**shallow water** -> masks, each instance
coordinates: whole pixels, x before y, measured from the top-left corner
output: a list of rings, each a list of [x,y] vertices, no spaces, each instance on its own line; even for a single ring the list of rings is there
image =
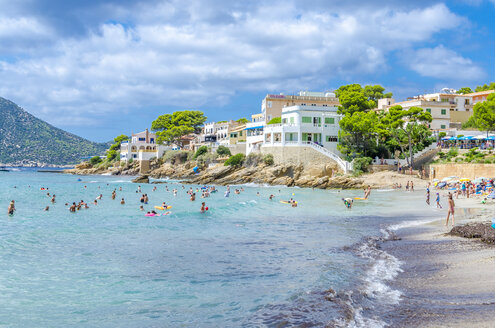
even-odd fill
[[[17,327],[151,327],[247,327],[297,325],[384,326],[381,314],[386,307],[395,305],[400,300],[400,292],[387,287],[387,281],[394,278],[400,268],[399,261],[376,247],[376,236],[385,236],[383,228],[409,221],[423,220],[432,210],[425,207],[423,192],[407,193],[388,190],[373,193],[369,201],[356,201],[352,210],[347,210],[340,199],[344,196],[361,197],[362,191],[317,190],[294,188],[244,186],[245,191],[237,195],[232,191],[229,198],[224,197],[225,187],[218,187],[219,192],[203,200],[199,197],[192,203],[181,184],[173,181],[157,185],[158,191],[152,192],[153,185],[141,185],[142,193],[149,194],[150,204],[145,205],[147,212],[164,201],[173,207],[169,216],[147,217],[139,209],[138,185],[130,183],[130,178],[103,176],[80,177],[68,175],[22,172],[0,172],[0,209],[4,214],[10,200],[15,198],[17,211],[14,216],[0,215],[0,326]],[[64,204],[82,200],[88,201],[90,208],[71,214]],[[46,187],[57,196],[57,204],[50,204],[50,198],[39,187]],[[297,209],[278,202],[292,197],[298,201]],[[201,201],[206,201],[209,211],[205,214],[199,213]],[[92,202],[101,193],[103,198],[96,207]],[[109,198],[113,189],[117,189],[117,200]],[[179,189],[176,197],[165,189]],[[336,291],[334,297],[327,297],[329,288]],[[272,202],[267,198],[270,194],[276,195]],[[120,198],[125,198],[126,204],[120,205]],[[42,210],[50,205],[48,213]]]

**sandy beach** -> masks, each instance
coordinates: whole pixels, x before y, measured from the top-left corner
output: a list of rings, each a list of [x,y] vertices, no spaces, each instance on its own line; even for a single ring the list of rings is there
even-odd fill
[[[392,326],[403,327],[494,327],[495,317],[495,246],[484,244],[478,239],[469,239],[447,235],[451,228],[445,228],[445,211],[438,211],[438,219],[419,228],[396,233],[401,240],[384,243],[383,248],[403,262],[402,271],[392,285],[403,292],[401,304],[391,318]],[[495,207],[495,203],[481,204],[479,199],[456,199],[456,225],[462,225],[467,223],[491,221]]]

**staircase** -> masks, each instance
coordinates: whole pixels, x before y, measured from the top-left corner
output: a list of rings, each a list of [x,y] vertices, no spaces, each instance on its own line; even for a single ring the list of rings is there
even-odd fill
[[[352,171],[352,163],[348,162],[344,160],[334,153],[327,149],[313,142],[309,141],[305,142],[302,143],[304,143],[312,148],[317,151],[335,161],[344,172],[345,173]]]

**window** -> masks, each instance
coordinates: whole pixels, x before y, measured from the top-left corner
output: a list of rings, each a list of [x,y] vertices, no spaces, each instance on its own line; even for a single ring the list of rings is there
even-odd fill
[[[139,141],[145,141],[145,138],[138,138]]]
[[[312,123],[312,118],[310,117],[302,117],[302,123]]]
[[[441,125],[441,129],[445,129],[447,127],[445,125]]]
[[[333,118],[327,118],[329,117],[325,118],[325,124],[335,124],[335,119]]]
[[[446,115],[446,109],[441,109],[441,113],[442,115]]]
[[[243,131],[240,131],[239,134],[239,136],[243,136]]]
[[[287,118],[283,118],[281,122],[284,124],[288,123],[287,122]]]
[[[306,104],[305,103],[301,103],[301,106],[306,106]]]
[[[316,106],[316,104],[311,104],[311,106]]]
[[[285,136],[285,141],[297,141],[298,139],[298,134],[296,133],[286,133]]]
[[[336,142],[338,141],[338,137],[336,136],[326,136],[326,142]]]
[[[429,113],[431,113],[431,108],[426,108],[426,111]]]
[[[267,107],[270,108],[272,108],[272,101],[268,101],[267,103]]]
[[[321,105],[324,107],[325,107],[329,106],[326,104]]]
[[[294,117],[290,117],[290,123],[293,124],[294,122]]]

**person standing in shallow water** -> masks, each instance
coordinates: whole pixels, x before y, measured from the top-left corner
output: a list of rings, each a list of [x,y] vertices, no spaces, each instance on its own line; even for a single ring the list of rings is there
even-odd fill
[[[448,223],[450,215],[452,215],[452,227],[453,227],[455,223],[454,212],[455,204],[451,193],[449,193],[448,198],[448,206],[449,204],[448,214],[447,214],[445,226],[448,226]]]
[[[8,215],[13,215],[16,209],[15,208],[15,202],[16,201],[12,200],[9,205],[8,208]]]

